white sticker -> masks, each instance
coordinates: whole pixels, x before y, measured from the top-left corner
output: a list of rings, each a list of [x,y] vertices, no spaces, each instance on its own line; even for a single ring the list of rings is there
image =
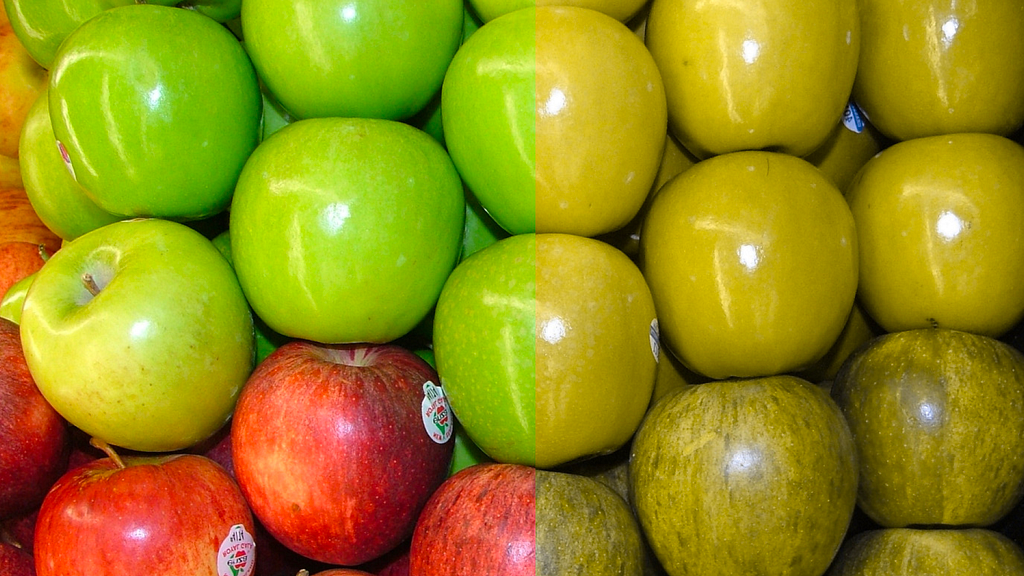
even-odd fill
[[[847,105],[843,112],[842,121],[845,127],[853,132],[858,134],[862,133],[865,128],[864,114],[863,113],[856,104],[851,101]]]
[[[69,154],[66,148],[63,143],[57,140],[56,145],[64,163],[66,168],[72,177],[73,179],[77,181],[77,177]]]
[[[650,344],[656,362],[660,362],[660,332],[658,320],[656,318],[651,321],[649,332]]]
[[[434,442],[442,444],[448,441],[452,436],[454,427],[452,412],[442,387],[436,385],[428,380],[423,386],[424,396],[421,405],[422,418],[424,426],[429,436]]]
[[[232,526],[227,537],[221,543],[217,558],[218,576],[246,576],[254,574],[256,559],[255,543],[252,535],[240,523]]]

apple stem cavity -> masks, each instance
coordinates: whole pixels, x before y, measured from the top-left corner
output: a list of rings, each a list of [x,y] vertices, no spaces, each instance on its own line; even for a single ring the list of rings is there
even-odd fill
[[[98,295],[101,290],[91,273],[86,272],[82,274],[82,282],[85,287],[92,296]]]
[[[115,464],[120,469],[125,469],[126,467],[123,461],[117,452],[106,442],[93,436],[90,440],[90,444],[105,453]]]
[[[44,263],[49,260],[52,254],[49,252],[44,244],[38,244],[38,250],[39,254]]]

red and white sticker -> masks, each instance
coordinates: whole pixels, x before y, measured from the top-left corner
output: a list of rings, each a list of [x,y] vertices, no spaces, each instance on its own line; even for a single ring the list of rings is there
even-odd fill
[[[56,145],[66,168],[74,180],[75,179],[77,182],[77,177],[69,154],[66,148],[61,141],[57,140]]]
[[[218,576],[247,576],[254,574],[256,558],[255,543],[252,535],[240,523],[232,526],[227,537],[223,540],[218,551],[217,562]]]
[[[423,386],[424,396],[421,406],[423,424],[428,434],[433,441],[440,444],[447,442],[452,436],[454,428],[454,422],[452,412],[442,387],[434,384],[428,380]]]

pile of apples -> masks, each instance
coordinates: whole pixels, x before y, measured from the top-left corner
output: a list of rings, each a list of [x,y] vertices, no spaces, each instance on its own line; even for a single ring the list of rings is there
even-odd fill
[[[1011,0],[968,6],[941,0],[742,0],[734,2],[687,0],[3,0],[0,41],[0,575],[87,576],[156,573],[202,576],[794,575],[1024,574],[1024,179],[1024,4]]]

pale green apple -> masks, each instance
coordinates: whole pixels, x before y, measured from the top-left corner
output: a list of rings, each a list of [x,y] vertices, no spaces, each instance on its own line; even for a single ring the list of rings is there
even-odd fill
[[[231,416],[238,395],[254,365],[253,321],[247,303],[230,265],[207,238],[182,224],[156,219],[136,219],[109,224],[69,242],[40,269],[26,294],[21,316],[21,337],[28,367],[43,396],[73,425],[110,444],[140,451],[172,451],[190,447],[220,429]]]

